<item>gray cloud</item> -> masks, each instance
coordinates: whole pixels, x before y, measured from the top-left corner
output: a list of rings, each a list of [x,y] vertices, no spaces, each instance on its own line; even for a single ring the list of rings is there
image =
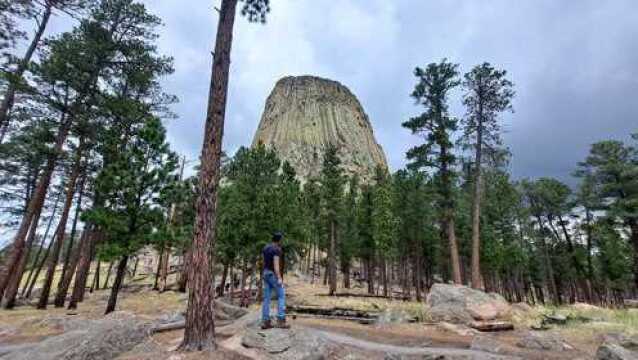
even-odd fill
[[[575,165],[586,155],[590,142],[608,138],[626,139],[631,132],[638,130],[638,100],[638,41],[638,2],[631,0],[598,1],[512,0],[477,1],[353,0],[330,1],[290,0],[273,0],[267,25],[250,24],[238,16],[233,47],[230,94],[224,144],[228,151],[250,144],[266,98],[277,79],[285,75],[311,74],[328,77],[344,83],[358,96],[373,123],[377,139],[383,145],[393,170],[404,166],[404,153],[416,140],[399,124],[420,111],[408,96],[414,85],[413,68],[445,57],[461,64],[464,71],[481,62],[488,61],[507,70],[516,86],[515,114],[504,116],[505,140],[513,152],[512,170],[516,177],[554,176],[567,180]],[[176,73],[163,81],[167,90],[179,96],[182,102],[174,108],[181,118],[168,124],[170,141],[177,150],[192,159],[198,158],[202,140],[213,44],[217,18],[211,0],[146,0],[148,7],[163,18],[165,25],[161,31],[160,50],[175,57]],[[458,117],[464,113],[456,100],[452,109]]]

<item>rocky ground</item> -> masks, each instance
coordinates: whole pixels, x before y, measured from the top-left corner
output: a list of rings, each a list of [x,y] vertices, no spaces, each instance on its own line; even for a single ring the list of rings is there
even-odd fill
[[[299,309],[336,309],[337,317],[302,313],[289,315],[292,329],[260,331],[258,305],[244,309],[218,301],[217,332],[219,349],[213,353],[181,353],[176,350],[184,332],[180,328],[186,303],[186,294],[169,291],[159,294],[142,281],[137,284],[133,281],[121,294],[117,312],[107,316],[102,315],[108,294],[107,290],[95,291],[74,313],[62,309],[36,310],[27,304],[11,311],[0,310],[0,359],[153,359],[368,359],[638,359],[638,340],[634,337],[638,332],[638,312],[634,310],[608,310],[582,304],[559,308],[530,307],[524,304],[507,305],[500,297],[476,292],[470,289],[450,286],[436,286],[431,292],[427,305],[397,300],[363,297],[363,289],[354,288],[345,296],[327,297],[324,286],[311,284],[309,279],[299,275],[288,279],[289,306]],[[514,331],[482,332],[472,328],[481,323],[512,323]],[[374,314],[373,321],[359,319],[349,314]]]

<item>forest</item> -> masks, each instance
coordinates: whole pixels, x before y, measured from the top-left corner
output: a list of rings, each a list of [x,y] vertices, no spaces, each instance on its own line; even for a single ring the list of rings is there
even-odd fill
[[[252,302],[252,284],[260,284],[260,252],[274,230],[284,231],[285,271],[310,273],[311,281],[328,285],[330,296],[346,291],[356,283],[365,285],[369,294],[422,301],[434,282],[451,282],[502,294],[508,301],[535,304],[587,303],[618,307],[638,290],[638,134],[627,134],[627,140],[603,139],[591,145],[588,155],[573,166],[574,186],[549,177],[516,180],[509,172],[514,159],[503,140],[502,115],[514,111],[515,87],[507,71],[484,62],[468,70],[446,59],[424,59],[423,66],[414,68],[414,117],[389,120],[413,135],[419,144],[407,152],[405,169],[377,168],[374,180],[367,183],[343,173],[336,144],[327,148],[320,177],[300,180],[291,166],[266,146],[243,147],[228,156],[220,150],[236,0],[223,0],[213,63],[213,80],[202,157],[193,175],[183,169],[199,159],[186,159],[170,148],[165,123],[178,120],[171,107],[180,100],[161,87],[161,80],[173,73],[173,58],[157,50],[159,19],[135,0],[0,0],[1,103],[0,112],[0,196],[3,245],[0,270],[0,292],[3,307],[10,310],[23,298],[38,297],[38,307],[79,307],[87,291],[104,286],[111,288],[106,313],[116,310],[118,294],[143,248],[152,247],[161,256],[154,283],[157,291],[166,291],[169,258],[181,259],[178,291],[190,291],[188,319],[206,313],[213,290],[220,296],[240,290],[242,306]],[[264,22],[270,9],[268,0],[240,1],[240,13],[251,22]],[[76,25],[67,32],[46,36],[46,28],[53,13],[74,19]],[[202,348],[206,322],[187,330],[184,347]],[[114,270],[87,284],[92,263],[99,274],[101,262]],[[464,113],[451,113],[450,104],[458,99],[463,105]],[[37,278],[45,279],[36,296],[33,290]],[[33,24],[29,32],[20,30],[23,23]]]

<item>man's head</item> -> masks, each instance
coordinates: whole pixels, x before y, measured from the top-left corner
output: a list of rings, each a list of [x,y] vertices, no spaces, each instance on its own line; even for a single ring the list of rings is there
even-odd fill
[[[283,233],[279,231],[277,231],[273,233],[272,240],[275,243],[280,243],[283,238]]]

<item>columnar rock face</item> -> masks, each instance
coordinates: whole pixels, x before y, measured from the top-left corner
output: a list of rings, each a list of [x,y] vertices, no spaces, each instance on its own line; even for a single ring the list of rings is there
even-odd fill
[[[260,143],[276,149],[282,159],[290,162],[301,179],[305,180],[319,175],[322,165],[323,155],[329,143],[338,147],[338,155],[342,162],[342,167],[348,175],[356,174],[365,182],[373,178],[375,169],[378,165],[387,168],[385,156],[381,147],[375,140],[369,119],[356,97],[344,86],[338,82],[311,76],[298,76],[279,79],[267,100],[261,120],[253,141],[253,147]]]

